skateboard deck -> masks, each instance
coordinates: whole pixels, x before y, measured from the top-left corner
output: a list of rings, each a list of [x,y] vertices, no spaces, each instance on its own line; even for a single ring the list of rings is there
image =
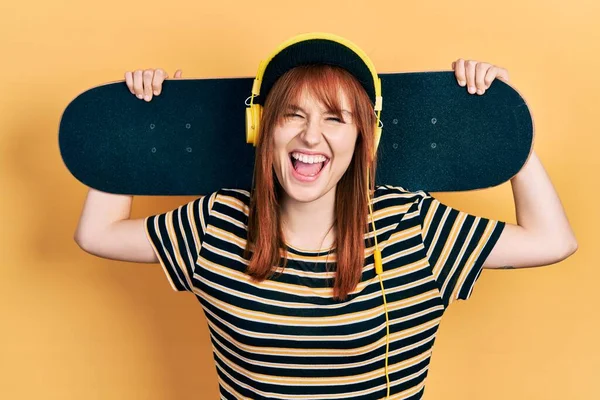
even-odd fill
[[[85,185],[109,193],[135,195],[204,195],[222,188],[251,189],[256,148],[245,140],[245,101],[251,92],[254,77],[238,78],[182,79],[164,81],[161,94],[148,102],[136,98],[122,81],[97,86],[82,93],[69,103],[62,116],[59,127],[59,147],[63,161],[73,176]],[[503,81],[495,79],[484,95],[469,94],[466,88],[458,85],[453,71],[436,71],[432,72],[381,73],[383,105],[381,114],[383,130],[378,150],[376,183],[403,187],[411,191],[423,190],[433,192],[475,190],[495,186],[512,178],[526,162],[532,149],[534,133],[532,117],[526,103],[517,91]]]

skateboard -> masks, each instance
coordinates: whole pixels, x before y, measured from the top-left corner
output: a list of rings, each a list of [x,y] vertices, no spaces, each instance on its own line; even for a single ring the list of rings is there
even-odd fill
[[[73,176],[85,185],[109,193],[135,195],[204,195],[222,188],[251,189],[256,148],[245,140],[245,101],[250,95],[254,77],[233,78],[181,79],[164,81],[161,94],[146,102],[131,94],[124,81],[112,82],[89,89],[72,100],[63,112],[59,126],[59,148],[64,163]],[[466,88],[458,85],[453,71],[380,73],[383,102],[381,114],[383,129],[377,155],[376,184],[399,186],[411,191],[423,190],[433,192],[462,191],[480,189],[498,185],[512,178],[526,162],[533,147],[533,122],[527,103],[516,90],[501,80],[495,79],[484,95],[469,94]]]

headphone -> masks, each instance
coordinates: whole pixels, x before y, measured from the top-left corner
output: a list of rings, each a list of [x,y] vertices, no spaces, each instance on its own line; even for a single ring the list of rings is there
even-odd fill
[[[380,115],[382,108],[381,83],[373,64],[367,55],[356,45],[347,39],[328,33],[309,33],[296,36],[280,44],[275,51],[270,54],[269,57],[261,61],[259,65],[258,71],[253,83],[250,99],[250,104],[246,103],[246,142],[257,146],[261,118],[263,109],[261,104],[254,104],[254,98],[259,96],[262,82],[265,71],[272,59],[282,51],[291,46],[304,41],[317,40],[328,40],[339,44],[353,51],[364,63],[371,73],[375,90],[375,101],[374,110],[377,118],[374,129],[375,139],[374,150],[376,153],[382,131],[382,126]]]
[[[364,63],[369,70],[372,78],[375,90],[375,100],[374,109],[376,120],[374,128],[375,144],[373,157],[375,156],[381,137],[383,127],[380,116],[382,108],[381,83],[373,64],[369,57],[356,45],[343,37],[327,33],[317,32],[298,35],[280,44],[270,56],[260,62],[257,74],[253,83],[251,95],[246,101],[246,142],[255,146],[258,142],[258,138],[263,108],[261,104],[254,103],[254,98],[259,96],[261,86],[266,68],[274,57],[288,47],[304,41],[315,40],[328,40],[344,46],[355,53]],[[390,392],[390,385],[388,373],[389,327],[386,298],[381,275],[383,272],[381,251],[378,246],[377,235],[374,222],[371,200],[368,198],[368,202],[375,242],[374,259],[375,270],[380,282],[383,298],[386,322],[386,341],[385,372],[387,384],[387,398]],[[369,168],[367,168],[367,188],[369,181]]]

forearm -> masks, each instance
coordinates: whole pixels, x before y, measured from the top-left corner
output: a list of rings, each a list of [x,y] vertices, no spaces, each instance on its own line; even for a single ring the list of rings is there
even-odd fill
[[[518,174],[511,179],[511,183],[516,210],[517,224],[526,230],[544,237],[549,241],[564,249],[574,249],[577,245],[574,233],[570,225],[558,195],[553,186],[551,181],[535,151],[533,151],[528,161]]]

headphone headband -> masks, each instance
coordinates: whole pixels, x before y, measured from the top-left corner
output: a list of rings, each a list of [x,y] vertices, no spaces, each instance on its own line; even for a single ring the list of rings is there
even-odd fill
[[[282,43],[265,59],[260,62],[252,90],[252,95],[258,97],[262,88],[264,92],[262,98],[266,97],[273,83],[288,70],[298,65],[316,63],[320,63],[340,66],[353,74],[362,84],[375,106],[376,111],[381,110],[381,82],[372,62],[365,52],[352,42],[339,36],[327,33],[313,32],[296,36]]]

